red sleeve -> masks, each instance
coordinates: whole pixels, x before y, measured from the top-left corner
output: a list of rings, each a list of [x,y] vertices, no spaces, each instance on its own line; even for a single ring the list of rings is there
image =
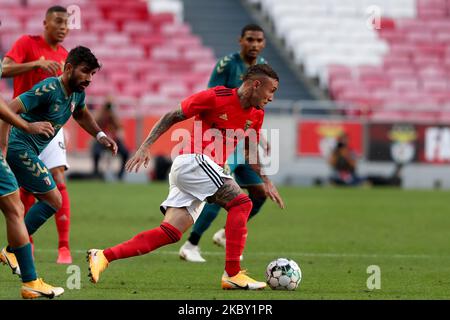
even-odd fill
[[[27,55],[27,50],[28,52],[30,46],[30,42],[28,41],[29,37],[29,36],[25,35],[21,37],[13,44],[13,46],[9,52],[7,52],[5,56],[11,58],[16,63],[22,63],[26,61]]]
[[[209,89],[192,95],[187,98],[181,102],[181,108],[186,118],[190,118],[205,111],[212,110],[215,106],[215,94],[213,90]]]

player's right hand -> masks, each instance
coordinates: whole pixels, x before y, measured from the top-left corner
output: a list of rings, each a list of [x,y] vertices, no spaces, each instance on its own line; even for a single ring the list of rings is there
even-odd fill
[[[53,75],[57,75],[58,72],[61,68],[61,64],[58,62],[51,60],[46,60],[44,59],[46,58],[42,57],[38,60],[37,61],[37,66],[42,69],[48,73]]]
[[[144,167],[147,168],[149,162],[151,157],[149,149],[145,147],[146,148],[140,147],[136,152],[134,156],[131,159],[127,161],[125,168],[127,172],[132,172],[135,167],[135,172],[139,172],[138,171],[142,164],[144,164]]]
[[[27,133],[32,134],[40,134],[44,135],[48,138],[54,136],[55,132],[54,128],[53,127],[50,122],[34,122],[32,123],[28,123],[27,129]]]

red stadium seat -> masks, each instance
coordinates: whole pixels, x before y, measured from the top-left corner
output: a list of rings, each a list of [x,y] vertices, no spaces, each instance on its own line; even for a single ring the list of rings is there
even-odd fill
[[[131,20],[133,21],[128,21],[124,22],[122,26],[122,30],[123,32],[133,36],[138,35],[147,36],[155,32],[155,30],[152,24],[148,21],[137,21]]]
[[[138,81],[133,81],[127,83],[122,86],[122,90],[121,93],[126,96],[131,96],[136,98],[140,98],[141,97],[147,93],[153,90],[153,88],[148,84],[144,82]]]
[[[208,48],[204,47],[200,38],[192,33],[191,28],[188,24],[176,22],[174,13],[147,13],[147,2],[139,0],[78,0],[74,2],[81,8],[81,30],[71,30],[64,44],[69,49],[77,45],[89,46],[103,66],[87,90],[87,94],[97,100],[111,93],[119,99],[124,96],[128,102],[124,104],[126,111],[134,111],[133,101],[143,96],[160,96],[159,103],[152,102],[159,111],[176,107],[175,101],[188,95],[196,88],[204,89],[215,63],[214,53]],[[42,12],[51,4],[55,2],[51,0],[28,0],[30,6],[22,7],[17,0],[0,0],[0,18],[3,24],[0,28],[0,47],[5,50],[24,33],[42,34]],[[1,81],[2,93],[9,93],[11,89],[3,89],[7,82]],[[71,5],[74,1],[60,0],[58,4]],[[149,97],[146,101],[148,107]]]
[[[115,91],[115,87],[112,84],[105,81],[100,81],[96,78],[89,86],[86,90],[88,96],[90,95],[95,96],[99,96],[103,97],[108,95],[109,94],[114,94],[116,90]]]
[[[96,23],[91,23],[88,28],[88,31],[100,34],[105,34],[118,31],[118,28],[116,24],[110,21],[106,20],[98,20],[94,22]]]

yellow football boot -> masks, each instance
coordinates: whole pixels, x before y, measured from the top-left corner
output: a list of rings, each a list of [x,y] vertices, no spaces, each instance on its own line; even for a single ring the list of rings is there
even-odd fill
[[[228,290],[229,289],[252,290],[258,290],[266,288],[266,283],[257,281],[251,278],[247,275],[245,270],[241,270],[239,273],[232,277],[229,277],[225,271],[222,277],[221,283],[222,289]]]
[[[54,287],[46,283],[40,278],[29,282],[25,282],[22,284],[21,293],[24,299],[47,298],[51,299],[59,296],[64,293],[64,289],[60,287]]]
[[[87,260],[89,264],[89,277],[91,282],[96,283],[99,281],[100,274],[107,268],[109,263],[103,253],[103,250],[94,249],[90,249],[87,253]]]
[[[6,250],[6,247],[5,247],[1,250],[0,255],[0,260],[3,264],[8,265],[11,269],[13,274],[21,275],[20,270],[17,259],[16,258],[14,254],[15,253],[11,253]]]

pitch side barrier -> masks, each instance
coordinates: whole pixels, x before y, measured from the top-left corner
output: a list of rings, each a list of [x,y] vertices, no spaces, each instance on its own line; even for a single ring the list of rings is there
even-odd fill
[[[290,126],[295,126],[295,151],[297,157],[317,157],[326,159],[336,143],[336,138],[343,133],[348,134],[350,146],[359,158],[368,162],[391,162],[405,164],[411,163],[422,164],[450,164],[450,106],[444,106],[434,107],[422,105],[398,106],[393,105],[388,108],[371,108],[348,105],[331,101],[278,101],[269,105],[266,110],[266,118],[287,117],[292,118]]]

